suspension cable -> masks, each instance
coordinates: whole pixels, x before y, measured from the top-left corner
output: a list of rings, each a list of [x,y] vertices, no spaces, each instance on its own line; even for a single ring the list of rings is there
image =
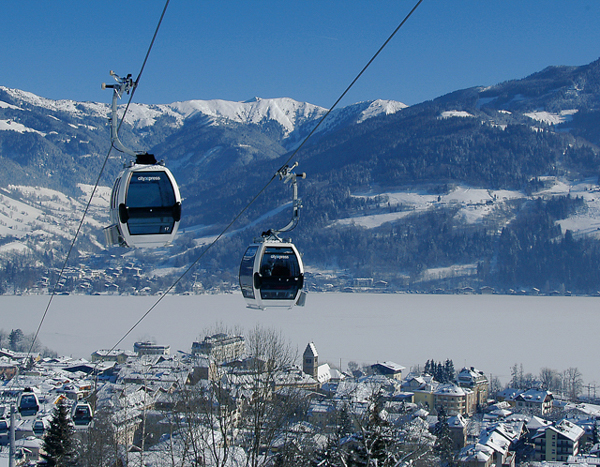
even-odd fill
[[[279,172],[289,163],[326,118],[337,105],[386,46],[424,0],[419,0],[412,9],[383,44],[334,103],[333,105],[319,121],[310,133],[306,136],[302,142],[290,156],[283,165],[232,220],[219,234],[185,270],[173,283],[120,339],[116,343],[109,351],[110,354],[157,306],[189,272],[200,260],[225,234],[242,215],[258,198],[270,185],[276,178]]]
[[[52,291],[50,298],[40,321],[28,351],[27,356],[24,361],[28,361],[38,337],[40,331],[58,288],[60,281],[62,278],[74,246],[82,228],[85,218],[89,210],[92,201],[113,148],[112,143],[105,158],[81,219],[64,261],[61,269]],[[159,20],[158,24],[155,29],[154,34],[146,54],[141,68],[132,90],[126,107],[118,127],[120,129],[133,98],[134,93],[141,77],[153,46],[170,0],[166,0],[166,2]]]
[[[406,22],[422,2],[424,0],[419,0],[412,9],[373,56],[339,97],[330,108],[318,122],[311,132],[306,136],[302,142],[290,156],[282,166],[283,167],[289,163],[309,139],[316,131],[322,123],[339,103],[348,92],[372,63]]]

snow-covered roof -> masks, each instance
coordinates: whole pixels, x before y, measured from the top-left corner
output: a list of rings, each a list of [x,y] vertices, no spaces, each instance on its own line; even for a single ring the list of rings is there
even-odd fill
[[[485,377],[485,374],[481,371],[473,367],[469,368],[465,367],[461,369],[458,375],[457,380],[461,382],[474,382]]]
[[[495,416],[499,418],[504,418],[512,414],[512,413],[510,410],[506,409],[498,409],[490,412],[490,414]]]
[[[459,414],[454,415],[447,419],[448,427],[453,428],[463,428],[467,426],[467,422],[463,416]]]
[[[517,395],[513,400],[519,401],[523,401],[533,403],[538,403],[542,404],[544,402],[553,399],[552,393],[548,391],[544,390],[533,389],[529,389],[522,393]]]
[[[514,400],[516,397],[524,392],[524,390],[516,388],[506,388],[501,391],[497,393],[497,397],[506,400]]]
[[[346,375],[338,370],[334,368],[330,368],[330,371],[331,379],[337,381],[342,380],[346,378]]]
[[[564,408],[566,410],[575,411],[583,414],[600,418],[600,405],[581,403],[574,404],[572,403],[567,403]]]
[[[536,432],[539,428],[544,428],[552,424],[551,422],[543,419],[537,416],[534,416],[522,414],[513,414],[505,419],[505,422],[512,422],[523,421],[530,432]]]
[[[381,367],[393,372],[397,373],[400,372],[406,368],[403,366],[393,362],[389,361],[384,361],[386,362],[383,362],[372,365],[372,367]]]
[[[318,357],[318,353],[315,344],[312,342],[310,342],[307,346],[304,352],[304,357],[308,356],[317,357]]]
[[[572,441],[576,441],[584,435],[584,429],[568,420],[565,419],[560,421],[557,425],[547,428],[555,431],[560,434]]]
[[[511,442],[508,438],[507,438],[501,433],[495,430],[484,433],[480,438],[478,442],[491,448],[495,451],[504,454],[508,452]]]
[[[468,394],[473,393],[473,391],[467,388],[464,388],[451,383],[444,384],[440,384],[437,388],[435,388],[433,392],[435,395],[442,396],[440,395],[458,397],[465,396]]]
[[[464,463],[473,462],[484,464],[493,456],[494,452],[492,448],[483,444],[478,443],[476,444],[470,445],[462,449],[459,455],[459,460]]]
[[[331,378],[331,370],[328,364],[326,362],[325,364],[319,365],[319,366],[317,370],[317,379],[319,383],[323,383],[329,381]]]
[[[512,443],[516,443],[521,436],[523,432],[524,422],[522,421],[518,422],[516,421],[512,423],[499,422],[493,429],[507,439]]]

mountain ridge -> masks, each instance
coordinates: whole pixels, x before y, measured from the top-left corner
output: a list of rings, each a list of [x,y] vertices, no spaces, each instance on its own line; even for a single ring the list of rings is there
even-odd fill
[[[408,107],[393,101],[377,100],[358,103],[334,110],[295,156],[309,176],[299,184],[304,204],[299,225],[294,234],[310,271],[334,270],[335,283],[344,286],[354,277],[372,277],[396,290],[492,286],[505,291],[524,287],[550,290],[555,288],[583,293],[595,293],[593,277],[600,279],[598,268],[588,268],[587,279],[576,272],[579,263],[592,264],[598,251],[596,225],[600,167],[600,60],[582,67],[549,67],[520,80],[459,90],[438,98]],[[100,249],[103,214],[96,209],[76,255],[84,262],[105,270],[129,263],[149,272],[141,279],[103,277],[106,285],[121,284],[121,292],[140,290],[140,280],[156,291],[169,276],[152,272],[184,269],[283,164],[328,110],[286,98],[254,99],[244,102],[194,100],[166,105],[132,105],[120,136],[128,147],[151,150],[173,170],[184,198],[181,233],[172,247],[155,251]],[[0,89],[0,143],[0,160],[6,168],[0,187],[44,185],[74,198],[81,198],[83,186],[92,184],[110,142],[104,104],[40,101],[28,93]],[[237,261],[254,232],[243,226],[256,225],[257,232],[288,223],[289,187],[276,183],[243,212],[232,230],[208,254],[199,279],[205,288],[235,289]],[[1,261],[46,268],[54,266],[68,246],[54,240],[53,258],[43,257],[31,247],[30,259],[12,253]],[[112,155],[101,183],[107,188],[126,158],[117,153]],[[104,291],[96,282],[86,279],[86,290]],[[324,286],[314,275],[306,283],[314,289]],[[19,241],[35,246],[34,235],[22,235]],[[15,245],[8,231],[0,242]],[[542,273],[520,273],[536,266]],[[464,271],[441,277],[439,271]],[[181,292],[192,286],[189,281],[182,281]],[[4,196],[19,196],[12,187]],[[541,231],[527,232],[537,224]],[[263,218],[264,229],[255,220]]]

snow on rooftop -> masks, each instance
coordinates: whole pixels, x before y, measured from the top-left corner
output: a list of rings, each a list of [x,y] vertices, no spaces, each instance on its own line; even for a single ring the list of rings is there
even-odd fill
[[[577,425],[563,418],[556,426],[550,428],[560,432],[564,436],[573,441],[578,440],[584,433],[584,429]]]
[[[493,449],[494,451],[505,454],[508,452],[510,445],[510,440],[505,437],[500,433],[496,431],[492,431],[487,434],[480,437],[480,442],[485,445]]]

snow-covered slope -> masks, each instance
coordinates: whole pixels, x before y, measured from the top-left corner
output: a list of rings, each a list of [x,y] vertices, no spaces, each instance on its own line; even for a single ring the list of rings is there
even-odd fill
[[[57,191],[45,188],[24,186],[10,186],[6,188],[0,188],[0,237],[15,238],[14,242],[8,243],[0,247],[0,254],[15,250],[22,251],[27,248],[20,240],[26,238],[36,239],[38,246],[42,249],[45,241],[53,241],[57,237],[71,240],[82,217],[93,187],[86,185],[78,185],[84,194],[78,198],[69,197]],[[99,187],[96,191],[85,220],[84,230],[94,230],[97,234],[108,223],[108,210],[110,191],[109,187]]]
[[[544,177],[546,187],[529,195],[519,190],[493,190],[473,188],[465,186],[456,186],[447,194],[433,195],[424,190],[358,193],[352,195],[359,198],[378,199],[381,207],[387,207],[391,212],[355,216],[336,220],[330,226],[353,225],[371,229],[379,227],[387,222],[393,222],[412,214],[449,207],[458,207],[455,215],[463,225],[482,223],[496,215],[495,222],[501,225],[511,219],[510,210],[505,207],[507,203],[517,200],[533,200],[540,197],[545,199],[569,195],[583,198],[586,209],[558,222],[564,235],[568,229],[577,237],[584,236],[600,237],[600,186],[595,179],[574,182],[554,177]],[[508,213],[509,217],[502,220]]]

